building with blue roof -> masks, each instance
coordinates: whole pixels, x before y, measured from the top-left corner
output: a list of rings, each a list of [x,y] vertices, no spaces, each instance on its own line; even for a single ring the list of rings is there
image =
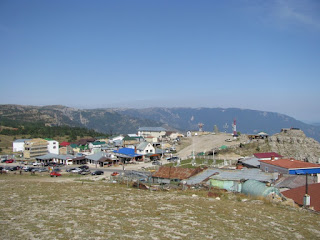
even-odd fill
[[[135,151],[135,149],[129,148],[119,148],[121,149],[115,150],[113,151],[115,156],[116,156],[122,160],[122,162],[124,162],[129,161],[134,159],[135,160],[142,160],[142,156],[144,155],[138,154]]]

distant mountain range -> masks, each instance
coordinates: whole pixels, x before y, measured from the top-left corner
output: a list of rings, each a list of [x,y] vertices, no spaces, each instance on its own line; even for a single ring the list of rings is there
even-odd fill
[[[100,132],[111,134],[122,133],[136,133],[139,127],[150,126],[161,126],[171,130],[178,130],[184,132],[190,130],[198,130],[198,123],[204,123],[203,131],[213,131],[214,124],[218,127],[220,131],[232,132],[232,124],[234,119],[236,119],[237,125],[237,131],[247,134],[257,133],[261,131],[268,133],[270,135],[277,133],[283,128],[299,128],[304,131],[306,135],[320,141],[320,126],[313,125],[304,123],[286,115],[277,113],[235,108],[155,108],[133,109],[77,109],[59,105],[38,107],[39,106],[5,105],[0,105],[0,119],[2,118],[25,121],[36,121],[43,122],[49,125],[65,125],[90,128]]]

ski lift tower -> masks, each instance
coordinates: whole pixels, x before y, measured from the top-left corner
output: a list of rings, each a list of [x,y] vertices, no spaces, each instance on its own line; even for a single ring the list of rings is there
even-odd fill
[[[199,132],[203,132],[203,128],[204,124],[202,123],[198,123],[199,128]]]

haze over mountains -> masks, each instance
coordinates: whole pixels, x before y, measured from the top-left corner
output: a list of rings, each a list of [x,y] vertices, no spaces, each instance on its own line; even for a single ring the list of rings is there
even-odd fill
[[[77,109],[59,105],[42,107],[36,106],[10,105],[0,105],[0,118],[4,118],[22,121],[41,121],[53,125],[64,125],[85,127],[109,134],[124,133],[135,133],[139,127],[146,126],[162,126],[168,129],[178,130],[184,132],[190,130],[198,130],[198,123],[204,123],[203,131],[212,131],[215,124],[221,131],[232,132],[232,127],[233,119],[237,120],[237,131],[248,134],[256,133],[263,131],[271,135],[280,132],[281,128],[299,128],[304,131],[306,135],[320,141],[320,126],[310,125],[297,120],[289,116],[280,113],[234,108],[155,108],[133,109],[135,108],[125,109],[120,108],[116,109],[111,108],[101,109]]]

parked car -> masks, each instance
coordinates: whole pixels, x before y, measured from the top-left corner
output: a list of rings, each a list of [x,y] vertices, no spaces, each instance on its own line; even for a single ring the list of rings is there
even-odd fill
[[[154,161],[153,160],[152,165],[161,165],[163,164],[159,161]]]
[[[88,169],[84,169],[79,172],[77,173],[83,175],[87,175],[91,173],[92,172]]]
[[[55,168],[54,167],[53,172],[61,172],[61,169],[59,168]]]
[[[51,172],[50,175],[52,177],[56,177],[61,176],[61,174],[57,172]]]
[[[17,166],[12,166],[14,167],[9,167],[8,171],[9,170],[12,171],[16,171],[20,168]]]
[[[35,166],[40,166],[41,164],[42,163],[35,162],[34,161],[32,165]]]
[[[72,173],[78,173],[82,171],[82,169],[78,168],[76,168],[70,171]]]
[[[66,169],[66,172],[72,172],[70,171],[77,169],[75,168],[69,168],[71,169]]]
[[[6,163],[13,163],[14,161],[14,159],[9,159],[4,162]]]
[[[81,169],[89,169],[89,166],[85,165],[83,165],[78,167]]]
[[[90,174],[95,175],[103,175],[104,173],[104,171],[98,170],[95,171]]]
[[[167,158],[167,161],[171,162],[175,162],[180,159],[179,158],[179,157],[171,157]]]
[[[119,172],[114,172],[110,175],[113,176],[118,176],[119,174]]]
[[[46,168],[39,168],[39,170],[37,171],[42,172],[48,172],[48,169]]]

